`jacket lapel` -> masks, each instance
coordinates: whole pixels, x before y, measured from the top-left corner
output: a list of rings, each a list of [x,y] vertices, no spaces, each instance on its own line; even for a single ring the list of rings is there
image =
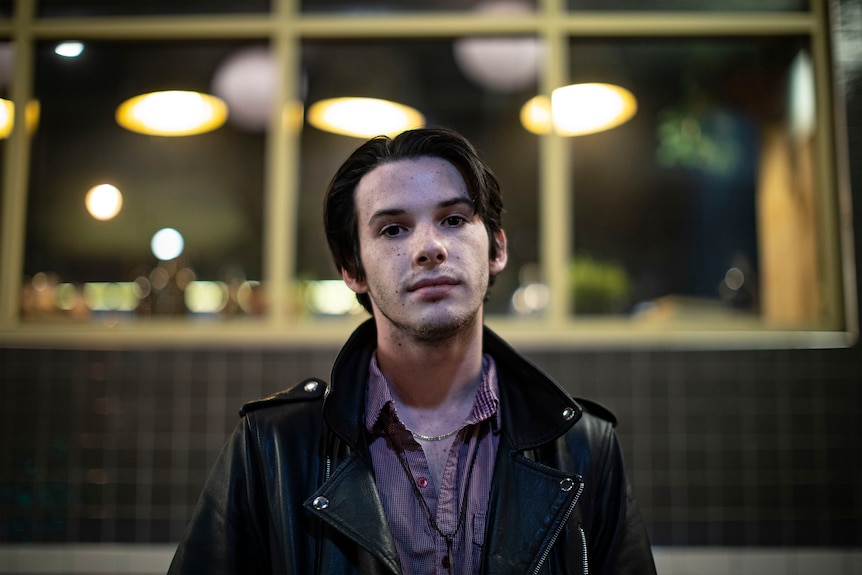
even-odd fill
[[[335,471],[330,479],[325,482],[304,504],[309,511],[321,520],[360,545],[373,555],[394,573],[400,573],[397,551],[394,544],[372,474],[367,465],[357,455],[349,455]]]
[[[549,551],[572,511],[582,490],[583,481],[580,476],[553,469],[506,449],[501,449],[497,460],[487,519],[483,573],[533,573],[545,560]]]

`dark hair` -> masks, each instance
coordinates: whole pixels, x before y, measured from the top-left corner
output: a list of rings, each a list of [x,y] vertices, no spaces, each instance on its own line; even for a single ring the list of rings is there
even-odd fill
[[[465,182],[475,213],[483,220],[489,239],[489,260],[497,256],[496,234],[502,230],[502,200],[498,181],[490,169],[479,157],[473,145],[456,131],[444,128],[425,128],[402,132],[394,138],[379,136],[368,141],[355,150],[339,168],[330,183],[324,201],[324,224],[328,243],[338,270],[344,270],[361,281],[366,278],[361,259],[358,229],[354,197],[356,188],[362,178],[374,169],[384,163],[423,157],[434,157],[448,161],[460,172]],[[371,311],[369,294],[358,294],[357,298],[366,310]]]

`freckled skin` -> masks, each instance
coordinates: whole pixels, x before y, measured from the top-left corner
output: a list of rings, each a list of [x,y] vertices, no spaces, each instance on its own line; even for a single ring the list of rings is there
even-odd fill
[[[434,341],[446,339],[466,328],[473,332],[481,323],[481,313],[490,275],[499,273],[505,265],[505,236],[501,233],[497,243],[502,245],[495,260],[489,260],[488,236],[483,223],[473,212],[466,186],[460,173],[451,163],[438,158],[425,157],[382,164],[364,176],[356,188],[355,197],[362,262],[366,273],[364,280],[359,281],[344,272],[344,280],[354,292],[369,294],[377,321],[379,335],[406,337],[415,341]]]

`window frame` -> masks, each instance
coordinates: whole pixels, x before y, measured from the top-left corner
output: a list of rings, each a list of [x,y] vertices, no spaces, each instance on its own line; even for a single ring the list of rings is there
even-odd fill
[[[484,36],[507,34],[534,35],[546,45],[538,92],[546,94],[568,82],[570,37],[716,37],[793,35],[810,37],[816,84],[818,134],[815,144],[818,253],[827,330],[795,331],[704,325],[693,328],[640,328],[619,318],[585,319],[571,315],[566,272],[569,260],[570,168],[565,160],[565,138],[553,135],[539,136],[539,262],[552,295],[543,317],[529,320],[490,315],[486,322],[516,344],[527,346],[630,346],[725,349],[729,348],[846,347],[858,340],[855,273],[845,138],[831,72],[828,0],[813,0],[809,12],[747,12],[743,13],[689,12],[568,12],[565,0],[541,0],[533,16],[513,18],[466,13],[414,13],[375,15],[302,13],[299,0],[274,0],[270,14],[38,19],[33,0],[16,0],[14,18],[0,22],[0,39],[16,45],[10,96],[13,101],[28,101],[32,95],[34,50],[37,41],[76,38],[82,40],[185,40],[260,39],[270,43],[282,73],[278,82],[280,111],[271,114],[265,154],[262,282],[269,297],[265,316],[221,321],[217,330],[188,319],[152,319],[126,324],[33,324],[20,319],[20,280],[23,267],[30,139],[24,130],[16,130],[4,144],[0,255],[0,345],[98,346],[187,344],[330,345],[339,343],[364,316],[322,321],[304,317],[297,308],[295,245],[300,159],[300,129],[294,124],[299,103],[300,50],[303,39],[337,39]],[[16,108],[16,125],[23,125],[23,107]]]

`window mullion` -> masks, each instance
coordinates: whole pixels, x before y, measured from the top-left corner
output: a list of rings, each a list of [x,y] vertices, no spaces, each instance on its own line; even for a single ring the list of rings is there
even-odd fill
[[[570,176],[569,172],[570,166],[566,156],[566,141],[552,132],[541,138],[540,149],[540,253],[541,267],[550,292],[550,298],[544,319],[551,324],[564,324],[569,316],[571,299],[568,278],[569,254],[572,234],[570,229],[571,211],[569,189]],[[540,35],[546,47],[541,86],[541,93],[549,97],[553,89],[568,84],[569,67],[567,36],[560,24],[564,19],[564,8],[562,0],[544,0],[541,4],[542,15]]]
[[[12,38],[15,48],[15,57],[10,98],[15,104],[14,128],[7,143],[2,185],[3,219],[0,234],[0,266],[3,272],[0,276],[0,331],[14,328],[19,325],[19,315],[26,221],[29,155],[29,135],[26,129],[25,115],[27,104],[32,98],[34,39],[32,31],[33,5],[26,0],[19,0],[16,9],[17,24]]]

